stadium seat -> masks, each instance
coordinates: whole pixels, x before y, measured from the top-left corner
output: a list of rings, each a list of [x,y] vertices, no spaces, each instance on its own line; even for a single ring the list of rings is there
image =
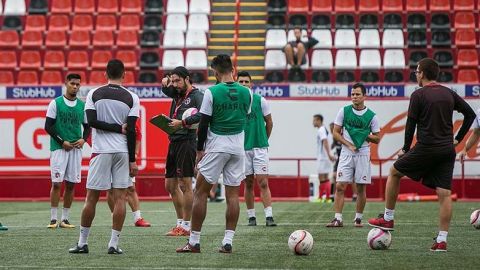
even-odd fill
[[[411,47],[422,47],[427,46],[427,43],[426,30],[422,29],[415,29],[417,30],[412,30],[408,32],[408,46]]]
[[[172,0],[174,1],[169,0],[168,2],[167,0],[166,13],[169,14],[187,14],[188,12],[188,5],[187,0]]]
[[[446,67],[453,67],[454,64],[452,52],[449,50],[438,50],[440,51],[435,51],[433,54],[433,59],[438,63],[441,68]]]
[[[277,49],[285,47],[287,43],[287,36],[285,30],[279,29],[270,29],[266,31],[265,44],[265,48],[268,49]]]
[[[85,68],[89,66],[88,52],[84,51],[79,51],[73,50],[75,51],[69,51],[68,53],[67,62],[67,66],[69,69],[74,68]]]
[[[386,29],[402,29],[403,27],[402,15],[395,13],[391,13],[389,14],[385,14],[384,16],[383,27]]]
[[[0,47],[1,49],[10,48],[16,48],[20,45],[20,41],[19,36],[17,31],[7,30],[9,31],[0,31]]]
[[[312,0],[312,7],[311,9],[313,13],[322,12],[331,13],[332,11],[332,1],[330,0]]]
[[[362,29],[379,29],[378,16],[375,14],[362,14],[360,17],[359,24],[359,28]]]
[[[285,53],[281,50],[268,50],[265,57],[265,70],[282,70],[286,68],[287,64],[286,57]]]
[[[101,71],[95,70],[91,72],[90,73],[88,83],[90,85],[98,86],[107,84],[107,80],[105,76],[105,71]]]
[[[24,31],[22,35],[22,46],[23,48],[27,47],[31,47],[40,48],[43,44],[43,32],[39,31]]]
[[[45,52],[43,66],[46,69],[63,69],[65,66],[65,56],[63,51],[61,50],[48,50]]]
[[[404,69],[405,67],[405,56],[403,50],[399,49],[386,49],[384,53],[384,58],[383,65],[385,69]]]
[[[15,51],[10,51],[0,50],[0,69],[5,69],[14,70],[17,66],[17,56]]]
[[[353,14],[340,14],[336,16],[336,28],[339,29],[354,29],[355,27],[355,22]]]
[[[314,50],[312,54],[312,58],[311,65],[312,69],[317,70],[329,70],[334,67],[333,66],[333,59],[332,54],[330,50]]]
[[[267,20],[267,24],[266,28],[269,29],[284,29],[286,28],[285,15],[283,14],[269,14]]]
[[[113,32],[111,31],[95,31],[93,38],[92,45],[95,47],[113,47],[114,43],[114,39]]]
[[[330,16],[325,14],[320,14],[318,15],[314,15],[312,18],[312,22],[311,22],[313,30],[314,29],[331,29],[331,23]]]
[[[298,27],[304,29],[302,28],[307,28],[307,19],[306,15],[302,14],[293,14],[289,16],[289,27],[290,29]]]
[[[312,81],[315,82],[331,82],[330,72],[329,71],[321,70],[317,70],[312,72]]]
[[[285,14],[287,10],[287,4],[286,0],[268,0],[267,5],[267,13],[271,14],[272,13],[283,13]]]
[[[121,7],[120,11],[122,14],[129,13],[133,13],[138,14],[142,12],[142,0],[127,0],[129,1],[122,0],[121,3]]]
[[[54,71],[50,70],[48,71],[43,71],[41,77],[41,84],[44,85],[60,85],[64,83],[61,71],[55,70]]]
[[[26,17],[25,30],[28,31],[45,31],[46,29],[46,16],[40,15],[31,15]]]
[[[71,47],[80,48],[86,48],[90,46],[91,42],[90,31],[80,30],[78,31],[73,31],[70,33],[69,42],[69,46]]]
[[[188,30],[186,34],[185,45],[186,48],[206,48],[207,46],[207,39],[206,34],[204,31],[200,30]]]
[[[20,17],[20,16],[15,15],[11,15],[9,16],[5,16],[3,19],[2,31],[3,30],[14,30],[21,31],[23,27],[22,25],[22,21]]]
[[[346,50],[338,50],[336,54],[335,61],[335,68],[338,69],[353,69],[357,68],[357,56],[355,52],[355,50],[351,50],[350,49]]]
[[[450,11],[451,9],[451,8],[450,4],[451,0],[430,0],[430,7],[429,7],[431,11]]]
[[[294,30],[292,29],[288,31],[287,36],[287,40],[288,42],[297,40],[295,39]],[[303,42],[307,42],[308,40],[307,31],[304,29],[302,29],[301,40]]]
[[[473,13],[471,12],[458,12],[455,14],[455,18],[454,20],[455,24],[454,25],[456,29],[463,28],[475,28],[475,18]]]
[[[119,47],[136,47],[138,44],[138,32],[133,30],[122,30],[118,32],[117,36],[116,45]]]
[[[110,50],[96,50],[92,52],[91,65],[92,68],[105,69],[109,60],[112,59],[112,54]]]
[[[192,14],[198,13],[205,14],[210,14],[211,9],[210,4],[210,0],[196,0],[194,1],[190,1],[189,9],[189,13]]]
[[[383,0],[382,3],[382,9],[385,13],[385,11],[390,11],[399,12],[403,11],[403,5],[402,0]]]
[[[409,11],[418,11],[425,12],[427,9],[427,1],[425,0],[406,0],[406,10]]]
[[[360,68],[365,69],[380,69],[381,67],[381,58],[379,50],[373,49],[365,49],[360,51],[359,64]]]
[[[360,80],[361,82],[372,83],[376,83],[380,81],[380,77],[378,71],[368,70],[370,71],[362,71],[360,76]]]
[[[432,36],[431,45],[434,47],[450,46],[451,44],[450,29],[446,30],[438,30],[432,31]]]
[[[160,65],[160,61],[158,53],[155,51],[145,51],[147,52],[142,52],[140,58],[140,68],[158,68]],[[183,55],[182,58],[183,60]]]
[[[26,13],[26,4],[24,0],[5,0],[4,7],[3,15],[25,15]]]
[[[361,48],[379,48],[380,46],[380,37],[379,33],[377,29],[361,29],[359,35],[358,42],[358,46]]]
[[[416,13],[412,13],[408,15],[407,22],[407,28],[410,29],[425,29],[426,27],[426,18],[424,14]]]
[[[293,1],[288,1],[288,12],[290,13],[294,12],[293,13],[297,12],[298,13],[307,13],[309,10],[309,5],[308,0],[297,0]]]
[[[428,56],[427,52],[422,50],[417,50],[419,51],[410,51],[409,54],[409,64],[407,64],[411,67],[417,67],[419,61],[424,58],[427,58]]]
[[[93,20],[91,15],[83,14],[78,14],[80,15],[76,15],[73,17],[72,28],[70,29],[75,30],[81,30],[88,31],[93,30]]]
[[[356,9],[355,4],[355,0],[336,0],[335,3],[335,11],[338,12],[355,12]]]
[[[313,47],[316,48],[332,48],[333,45],[331,31],[326,29],[315,29],[314,31],[313,29],[311,36],[316,39],[318,40],[318,43]]]
[[[457,82],[460,83],[468,83],[475,84],[479,82],[479,79],[477,69],[460,69],[458,72],[457,78]]]
[[[45,43],[46,47],[50,48],[53,47],[64,47],[67,43],[67,39],[65,31],[48,31],[46,35]]]
[[[169,14],[166,19],[165,28],[165,30],[179,30],[186,31],[187,29],[187,23],[186,16],[182,14]]]
[[[125,70],[125,75],[123,80],[123,84],[130,85],[136,84],[135,83],[135,75],[134,71],[128,70],[126,72]]]
[[[37,86],[39,82],[38,81],[38,75],[36,71],[25,71],[23,70],[19,72],[17,76],[17,85],[24,86]]]
[[[270,72],[266,72],[264,78],[265,76],[265,81],[271,83],[276,83],[283,82],[285,79],[284,72],[282,71],[268,71]]]
[[[95,11],[95,1],[93,0],[82,0],[78,1],[75,1],[75,5],[74,12],[77,13],[84,13],[93,14]]]
[[[400,29],[385,29],[383,33],[382,44],[383,48],[403,48],[404,46],[404,38],[403,31]]]
[[[30,3],[28,11],[29,14],[47,14],[49,10],[48,5],[48,1],[46,0],[37,0],[33,1],[30,1]]]
[[[379,0],[359,0],[359,5],[358,10],[361,12],[378,12],[380,9],[379,4]]]
[[[355,48],[356,46],[356,42],[355,31],[352,29],[341,29],[336,31],[335,36],[335,47],[340,48]]]
[[[22,51],[21,50],[20,59],[20,67],[23,69],[39,69],[41,66],[41,56],[39,51],[31,51],[26,50]]]
[[[185,46],[185,37],[183,32],[179,30],[167,30],[164,32],[163,39],[163,47],[168,49],[169,48],[184,48]],[[143,43],[143,38],[142,41]]]
[[[154,13],[163,13],[163,0],[145,0],[145,10],[144,8],[145,13],[149,14]]]
[[[295,83],[298,82],[305,82],[306,80],[306,76],[305,72],[301,69],[289,69],[288,72],[288,81],[291,82]]]
[[[192,71],[194,72],[190,72],[190,75],[192,83],[197,84],[205,84],[207,80],[206,76],[207,72],[205,71]]]
[[[458,11],[460,10],[465,11],[473,11],[475,7],[474,6],[474,0],[456,0],[454,1],[453,10]]]
[[[186,52],[185,63],[185,67],[190,70],[207,70],[207,56],[205,50],[190,50]]]
[[[100,0],[102,1],[98,1],[97,12],[100,13],[117,13],[118,11],[118,1],[116,0]],[[130,1],[132,0],[128,0]],[[123,0],[122,2],[124,2]]]
[[[140,20],[138,15],[134,14],[129,14],[125,15],[121,15],[119,25],[119,30],[133,30],[137,31],[140,30]],[[148,15],[144,17],[145,18],[147,18]]]
[[[15,84],[14,79],[13,72],[11,71],[0,71],[0,85],[6,86],[13,85]]]
[[[143,18],[144,22],[143,26],[143,30],[149,30],[162,31],[162,17],[159,15],[153,14],[149,14],[151,15],[147,15]]]
[[[448,14],[446,13],[435,13],[431,15],[430,28],[433,29],[450,29],[451,27],[450,22],[450,18]]]
[[[98,30],[103,31],[116,31],[117,29],[117,20],[115,15],[107,14],[101,14],[97,16],[95,28],[98,32]]]
[[[184,58],[183,54],[181,50],[165,50],[163,54],[162,63],[163,69],[166,70],[173,70],[175,67],[180,66],[184,66]]]
[[[388,83],[399,83],[404,82],[404,77],[403,72],[399,71],[394,71],[388,70],[390,71],[386,71],[384,75],[384,81]]]
[[[457,58],[457,65],[460,67],[476,67],[479,65],[478,56],[477,50],[473,49],[461,49],[458,51]]]
[[[451,71],[441,70],[440,71],[437,78],[437,82],[442,83],[449,83],[453,82],[454,76],[453,78],[453,73]]]
[[[356,81],[354,73],[350,71],[337,71],[336,74],[336,82],[345,83],[350,83]]]
[[[206,32],[210,31],[209,30],[209,20],[207,15],[205,14],[193,14],[189,16],[188,23],[188,29],[193,30],[193,29],[198,30],[202,30]]]
[[[72,1],[70,0],[51,0],[51,13],[55,14],[56,13],[68,13],[68,14],[72,12]]]
[[[138,66],[137,63],[137,56],[134,50],[120,50],[116,52],[116,56],[115,57],[123,62],[126,69],[134,69]]]
[[[160,41],[159,34],[157,31],[149,30],[144,30],[141,36],[140,45],[143,47],[156,47],[160,46]],[[183,33],[182,31],[176,30],[168,30],[165,32],[172,31],[178,31]],[[183,43],[184,45],[184,41],[183,39]]]
[[[475,47],[476,43],[475,29],[457,29],[455,33],[455,45],[458,47]]]
[[[69,17],[66,15],[53,15],[49,17],[49,23],[48,30],[51,31],[68,31],[70,30],[70,26]]]
[[[159,82],[158,81],[157,74],[154,72],[140,72],[138,77],[138,81],[141,83],[151,84]]]

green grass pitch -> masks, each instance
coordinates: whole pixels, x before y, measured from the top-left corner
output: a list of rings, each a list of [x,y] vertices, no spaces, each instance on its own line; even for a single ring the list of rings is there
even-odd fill
[[[352,224],[354,213],[354,204],[346,202],[344,214],[344,228],[325,228],[325,224],[333,217],[332,204],[285,202],[273,204],[274,216],[279,227],[265,227],[261,204],[256,203],[258,227],[248,227],[244,204],[241,204],[241,214],[233,244],[233,254],[219,254],[218,248],[223,238],[225,203],[209,203],[201,238],[201,254],[176,254],[174,249],[186,243],[187,237],[167,237],[163,235],[174,225],[175,217],[172,204],[164,202],[145,202],[141,204],[144,217],[154,225],[150,228],[137,228],[132,225],[132,216],[129,209],[119,245],[124,251],[124,255],[106,255],[107,247],[110,236],[111,217],[105,202],[99,204],[89,240],[90,254],[69,254],[67,250],[77,242],[79,231],[78,226],[82,202],[74,202],[70,222],[77,225],[77,229],[46,229],[49,219],[49,202],[20,203],[0,202],[0,222],[8,226],[9,231],[0,231],[0,269],[190,269],[378,269],[475,269],[480,255],[480,231],[469,225],[469,216],[474,209],[480,208],[480,203],[454,202],[454,214],[448,238],[448,252],[440,254],[428,251],[437,232],[437,203],[399,203],[396,212],[396,229],[392,234],[392,246],[387,251],[372,251],[367,246],[366,238],[370,227],[354,228]],[[311,233],[315,241],[313,252],[308,256],[295,256],[288,249],[287,242],[289,234],[298,229],[305,229]],[[383,212],[383,203],[367,203],[364,220]]]

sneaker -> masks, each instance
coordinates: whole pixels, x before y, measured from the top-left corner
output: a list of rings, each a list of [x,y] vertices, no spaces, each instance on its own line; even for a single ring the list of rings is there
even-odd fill
[[[326,225],[326,227],[343,227],[343,222],[335,218],[332,221]]]
[[[362,220],[360,218],[356,218],[354,221],[354,227],[360,228],[363,227]]]
[[[65,219],[64,221],[63,219],[59,226],[61,228],[75,228],[75,225],[70,224],[68,220]]]
[[[248,220],[248,226],[255,226],[257,225],[256,221],[256,217],[250,217]]]
[[[47,226],[47,228],[54,229],[58,227],[57,220],[51,220],[50,224]]]
[[[187,241],[187,244],[184,246],[180,248],[177,248],[176,251],[178,253],[200,253],[200,244],[198,243],[193,246]]]
[[[232,245],[230,244],[224,244],[226,245],[222,245],[219,250],[220,253],[232,253]]]
[[[273,217],[267,217],[266,220],[266,226],[269,227],[277,226],[277,225],[274,221]]]
[[[434,243],[430,249],[430,251],[435,252],[446,252],[447,250],[447,243],[443,241],[439,243],[436,240],[436,238],[434,238]]]
[[[79,247],[77,243],[75,246],[75,247],[69,249],[69,253],[77,254],[86,253],[84,254],[89,253],[88,244],[83,245],[85,246]]]
[[[373,218],[368,220],[368,224],[373,227],[380,228],[380,229],[390,231],[394,231],[394,222],[393,220],[389,221],[386,221],[383,214],[381,214],[377,217],[379,218]]]
[[[179,229],[177,229],[177,234],[178,232],[177,236],[190,236],[190,230],[184,229],[183,227],[179,227]]]
[[[170,230],[170,231],[165,234],[167,236],[181,236],[181,232],[178,230],[182,227],[179,226],[177,227],[175,227]]]
[[[146,221],[142,218],[138,219],[135,223],[135,226],[138,227],[150,227],[151,225],[150,223]]]
[[[0,231],[4,231],[8,230],[8,227],[5,226],[0,223]]]
[[[113,247],[109,247],[107,253],[110,254],[123,254],[123,250],[119,249],[121,248],[115,247],[117,248]]]

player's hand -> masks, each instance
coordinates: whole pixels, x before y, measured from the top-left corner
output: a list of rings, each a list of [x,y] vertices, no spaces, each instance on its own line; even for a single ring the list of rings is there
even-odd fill
[[[406,153],[403,149],[400,149],[397,153],[397,157],[400,158]]]
[[[459,154],[459,158],[462,163],[463,163],[467,154],[467,153],[466,149],[463,149]]]
[[[137,162],[130,162],[129,165],[129,171],[130,177],[135,177],[138,173],[138,167],[136,163]]]
[[[162,87],[168,87],[172,85],[172,80],[171,82],[170,76],[166,75],[168,76],[165,76],[162,80]]]
[[[63,148],[67,151],[69,151],[73,149],[74,147],[70,142],[66,141],[64,141],[62,145]]]
[[[348,148],[353,152],[358,152],[358,150],[356,146],[352,144],[348,145]]]
[[[458,140],[454,139],[453,143],[455,147],[459,144]]]
[[[175,128],[181,128],[182,126],[182,122],[181,120],[173,119],[172,120],[168,125],[169,126]]]
[[[122,134],[126,135],[127,133],[127,124],[125,123],[126,124],[122,124]]]
[[[336,159],[333,155],[329,155],[329,157],[330,161],[334,162]]]
[[[196,154],[196,164],[199,165],[197,164],[201,161],[205,154],[205,151],[197,151]]]
[[[78,149],[81,149],[83,146],[85,142],[86,141],[82,138],[78,140],[72,144],[72,146]]]

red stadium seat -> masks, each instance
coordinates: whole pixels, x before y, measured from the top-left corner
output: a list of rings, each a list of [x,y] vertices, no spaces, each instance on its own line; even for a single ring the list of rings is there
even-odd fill
[[[134,13],[138,14],[142,12],[142,1],[140,0],[131,0],[127,1],[123,0],[122,2],[121,0],[121,13]]]
[[[115,16],[114,15],[106,14],[102,14],[97,16],[96,26],[96,30],[109,31],[113,31],[117,30],[117,21]]]
[[[125,74],[123,82],[125,84],[135,84],[135,75],[133,71],[125,71]]]
[[[46,69],[63,69],[65,66],[65,59],[64,52],[60,50],[47,50],[45,53],[44,58],[44,62],[43,67]]]
[[[403,5],[402,0],[383,0],[382,3],[382,10],[385,11],[390,11],[399,12],[403,11]]]
[[[98,1],[98,5],[97,9],[98,13],[117,13],[118,11],[118,1],[116,0],[100,0],[102,1]],[[123,2],[125,2],[124,0]]]
[[[94,13],[95,9],[95,4],[94,0],[78,0],[80,1],[75,1],[75,13],[86,13],[90,14]]]
[[[294,1],[288,1],[288,12],[308,12],[309,8],[309,5],[308,0],[296,0]]]
[[[0,31],[0,48],[4,49],[5,48],[15,48],[19,46],[19,39],[18,32],[16,31],[9,30],[5,31]]]
[[[479,63],[478,58],[478,54],[476,50],[474,49],[461,49],[458,51],[457,58],[457,65],[460,67],[477,67]]]
[[[92,45],[95,47],[111,47],[114,45],[114,41],[113,32],[111,31],[96,31],[93,37],[93,40]]]
[[[312,3],[312,12],[331,12],[332,10],[332,1],[330,0],[313,0]]]
[[[433,11],[448,11],[451,9],[450,0],[430,0],[430,10]]]
[[[474,10],[474,0],[455,0],[454,3],[454,10],[457,11],[459,10],[472,11]]]
[[[100,71],[96,70],[98,71],[92,71],[90,74],[88,83],[91,85],[102,85],[107,84],[107,80],[105,76],[105,71]]]
[[[14,77],[12,72],[10,71],[0,71],[0,85],[6,85],[6,86],[10,85],[14,85]]]
[[[8,69],[12,70],[16,68],[17,66],[17,59],[16,52],[14,51],[5,51],[1,50],[0,53],[0,69]]]
[[[61,71],[55,70],[57,71],[53,71],[49,70],[51,71],[43,71],[41,77],[41,84],[44,85],[56,85],[63,84],[63,80]]]
[[[476,69],[462,69],[458,71],[457,80],[458,83],[477,83],[479,82],[478,73]]]
[[[23,70],[19,72],[17,78],[17,85],[28,86],[34,86],[38,85],[38,75],[36,71],[23,71]]]
[[[43,44],[43,32],[39,31],[24,31],[22,37],[22,47],[35,47],[40,48]]]
[[[90,31],[80,30],[76,30],[78,31],[73,31],[70,33],[69,46],[72,47],[80,47],[85,48],[91,45]]]
[[[359,3],[359,8],[358,8],[360,12],[378,12],[380,9],[379,4],[379,0],[360,0]]]
[[[23,51],[21,52],[20,61],[20,67],[23,69],[39,69],[41,66],[41,56],[39,52],[40,51]]]
[[[137,31],[140,30],[140,20],[138,16],[138,15],[133,14],[129,14],[127,15],[122,15],[120,18],[119,30],[133,30]]]
[[[72,5],[71,0],[51,0],[51,13],[70,13],[72,10]]]
[[[335,11],[340,12],[353,12],[356,10],[355,5],[355,0],[336,0],[335,3]]]
[[[88,31],[93,30],[93,20],[91,15],[84,14],[80,14],[74,16],[72,24],[72,30],[81,30]]]
[[[70,51],[68,54],[68,61],[67,66],[69,69],[72,68],[86,68],[89,66],[88,53],[85,51]]]
[[[138,66],[137,63],[137,56],[135,52],[136,51],[128,50],[120,50],[122,51],[117,51],[116,56],[117,59],[121,60],[124,64],[125,68],[132,69],[136,68]]]
[[[117,41],[116,43],[118,47],[134,47],[138,45],[138,35],[137,31],[127,30],[123,30],[125,31],[119,31],[117,37]]]
[[[407,0],[406,3],[406,10],[409,11],[421,11],[425,12],[427,9],[427,5],[426,0]]]
[[[476,39],[475,30],[473,29],[457,29],[456,32],[455,39],[455,43],[457,47],[475,47],[476,43]]]
[[[28,15],[26,19],[25,30],[28,31],[45,31],[46,29],[46,16],[42,15]]]
[[[96,50],[98,51],[93,51],[92,56],[91,66],[92,68],[96,68],[105,69],[106,66],[109,60],[112,59],[112,54],[110,50]]]
[[[459,28],[475,28],[475,18],[473,13],[471,12],[457,12],[455,15],[455,21],[454,27],[458,29]]]
[[[68,16],[64,15],[51,15],[49,19],[49,26],[48,30],[51,31],[66,31],[70,30],[70,24]]]

